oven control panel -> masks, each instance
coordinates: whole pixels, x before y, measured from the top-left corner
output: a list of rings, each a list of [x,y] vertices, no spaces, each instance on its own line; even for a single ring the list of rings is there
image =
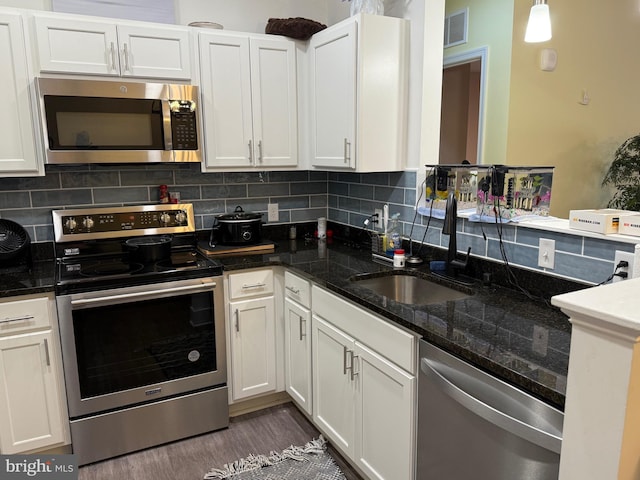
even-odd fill
[[[59,242],[77,240],[110,238],[158,233],[182,233],[196,231],[192,204],[171,204],[169,205],[149,205],[129,207],[120,207],[62,210],[52,211],[54,226],[55,240]]]

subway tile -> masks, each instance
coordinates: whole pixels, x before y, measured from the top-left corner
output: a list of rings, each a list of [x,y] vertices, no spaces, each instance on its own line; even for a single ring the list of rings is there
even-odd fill
[[[321,171],[310,171],[308,172],[309,176],[309,181],[322,181],[327,182],[329,177],[329,172]]]
[[[31,205],[31,201],[30,197],[29,192],[25,191],[16,191],[14,192],[0,192],[0,204],[3,209],[24,208],[29,208]]]
[[[511,264],[534,268],[537,268],[538,253],[538,249],[529,246],[521,245],[509,242],[502,242],[507,260]],[[501,261],[503,260],[499,241],[495,239],[488,239],[487,256],[489,257]]]
[[[60,178],[58,174],[54,174],[41,177],[16,177],[0,178],[0,191],[32,190],[51,190],[60,188]]]
[[[130,171],[120,171],[121,185],[124,186],[155,185],[173,185],[174,181],[173,170],[134,170]]]
[[[203,173],[198,170],[190,170],[192,169],[184,170],[180,169],[175,171],[175,184],[180,186],[189,185],[201,185],[220,184],[224,183],[224,175],[220,172]]]
[[[274,183],[279,182],[309,182],[309,171],[273,171],[269,173],[269,181]]]
[[[345,196],[348,195],[349,191],[349,184],[343,183],[334,182],[330,182],[328,185],[328,193],[332,195],[341,195]]]
[[[390,184],[389,177],[389,173],[381,172],[377,172],[373,173],[362,174],[361,180],[363,184],[378,185],[383,186],[387,186]]]
[[[66,172],[60,173],[60,177],[62,188],[100,187],[118,186],[120,182],[119,171],[104,171],[102,172]]]
[[[327,201],[327,206],[334,209],[338,208],[338,197],[334,195],[329,195]]]
[[[52,209],[48,208],[29,208],[31,209],[0,210],[0,218],[10,219],[18,223],[23,226],[32,225],[52,225],[53,222],[51,213]]]
[[[291,211],[291,222],[297,222],[315,220],[320,217],[326,217],[327,215],[326,209],[322,208],[315,209],[295,210]]]
[[[516,234],[517,243],[530,245],[538,247],[540,238],[550,239],[555,241],[555,245],[556,251],[562,251],[570,253],[580,254],[582,250],[583,237],[574,235],[567,235],[555,232],[534,230],[534,229],[521,227],[517,227]]]
[[[337,175],[337,181],[351,183],[362,183],[362,176],[363,174],[354,173],[350,172],[338,172]]]
[[[297,196],[293,197],[271,197],[271,203],[276,203],[279,205],[279,209],[308,208],[310,207],[309,196]]]
[[[255,212],[266,213],[268,209],[268,204],[270,203],[268,198],[263,197],[261,198],[253,198],[229,200],[226,201],[226,212],[230,213],[234,211],[237,206],[240,206],[246,212]]]
[[[314,208],[323,207],[327,207],[328,205],[328,196],[326,195],[311,195],[310,198],[310,207],[316,207]]]
[[[486,256],[486,244],[484,238],[473,235],[469,235],[462,233],[458,233],[456,238],[457,248],[458,252],[464,252],[460,254],[462,258],[466,253],[469,247],[471,247],[471,255]]]
[[[360,200],[348,197],[338,197],[338,208],[345,210],[356,211],[360,211]]]
[[[225,184],[227,185],[206,185],[201,188],[202,192],[201,194],[203,199],[212,199],[210,200],[229,198],[247,198],[247,186],[245,185]]]
[[[376,186],[374,190],[374,194],[373,199],[388,203],[395,203],[400,204],[404,203],[404,190],[390,187]]]
[[[219,214],[226,213],[226,206],[224,200],[210,199],[205,199],[201,200],[192,202],[194,209],[194,213],[200,215],[215,214]]]
[[[625,252],[634,252],[634,245],[632,244],[614,242],[606,240],[602,240],[593,238],[585,237],[584,240],[584,248],[583,255],[600,259],[614,261],[615,259],[615,251],[617,250]]]
[[[349,218],[349,216],[347,212],[340,210],[332,208],[328,208],[328,219],[335,222],[344,224],[348,224]]]
[[[248,195],[250,197],[280,196],[289,195],[290,193],[290,183],[260,183],[258,184],[251,184],[247,185]]]
[[[415,189],[412,189],[408,188],[404,190],[404,203],[407,205],[414,205],[415,207],[416,201],[416,193]]]
[[[416,179],[417,175],[416,172],[410,171],[401,171],[397,172],[389,172],[389,183],[391,186],[400,187],[410,188],[415,190],[416,184]]]
[[[243,184],[250,183],[266,183],[268,179],[268,175],[266,175],[261,172],[225,172],[223,175],[224,181],[222,182],[226,184],[235,183],[239,183]]]
[[[144,187],[121,187],[119,188],[97,188],[93,190],[93,195],[94,203],[99,204],[128,203],[144,203],[150,201],[148,189]]]
[[[594,283],[600,283],[606,280],[613,272],[613,263],[609,261],[558,252],[556,252],[555,259],[555,263],[553,273]]]
[[[276,223],[290,223],[291,221],[291,212],[293,212],[289,210],[279,211],[279,217],[278,222],[273,222]]]
[[[485,236],[489,238],[497,239],[502,238],[503,241],[510,242],[515,242],[516,233],[516,229],[515,225],[505,223],[497,224],[494,222],[473,222],[465,219],[464,224],[464,232],[476,235]]]
[[[201,190],[200,186],[196,185],[188,186],[170,186],[169,189],[170,193],[172,192],[176,192],[180,193],[180,202],[190,202],[193,200],[197,200],[201,198]],[[159,193],[157,188],[150,187],[149,196],[150,200],[154,202],[159,200]]]
[[[349,196],[361,199],[373,199],[374,193],[374,187],[368,185],[356,184],[349,184]]]
[[[52,225],[42,225],[33,227],[34,232],[35,236],[31,238],[33,242],[45,242],[54,240],[54,233]]]
[[[317,182],[295,183],[290,183],[290,194],[293,195],[310,194],[314,194],[327,193],[327,182]]]
[[[33,191],[31,192],[32,200],[32,205],[35,207],[43,207],[47,206],[56,207],[66,207],[91,205],[93,202],[91,189],[65,189],[63,190],[53,190]]]

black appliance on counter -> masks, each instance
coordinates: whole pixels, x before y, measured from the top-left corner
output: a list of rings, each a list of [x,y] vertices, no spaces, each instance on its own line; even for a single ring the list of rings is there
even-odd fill
[[[8,219],[0,219],[0,269],[24,266],[29,268],[30,260],[30,238],[27,231],[20,224]]]
[[[253,245],[261,243],[261,237],[262,214],[244,211],[241,206],[236,206],[234,212],[215,216],[210,235],[210,246],[220,245],[227,246],[234,246]]]
[[[222,270],[222,265],[198,252],[192,204],[171,204],[53,211],[57,270],[56,295],[73,449],[81,465],[228,426],[228,411]]]

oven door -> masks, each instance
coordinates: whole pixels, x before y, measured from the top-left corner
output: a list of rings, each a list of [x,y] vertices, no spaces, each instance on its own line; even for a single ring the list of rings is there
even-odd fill
[[[222,281],[220,277],[169,282],[60,296],[57,300],[65,377],[70,418],[75,418],[91,414],[154,401],[187,393],[226,385],[226,362]]]

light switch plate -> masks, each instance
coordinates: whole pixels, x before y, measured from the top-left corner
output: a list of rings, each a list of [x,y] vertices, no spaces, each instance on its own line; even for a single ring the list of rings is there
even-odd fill
[[[552,269],[554,268],[555,260],[555,240],[541,238],[539,241],[539,245],[538,266],[543,268]]]
[[[268,221],[271,222],[277,222],[279,219],[279,212],[278,207],[279,207],[277,203],[269,203],[268,206]]]

